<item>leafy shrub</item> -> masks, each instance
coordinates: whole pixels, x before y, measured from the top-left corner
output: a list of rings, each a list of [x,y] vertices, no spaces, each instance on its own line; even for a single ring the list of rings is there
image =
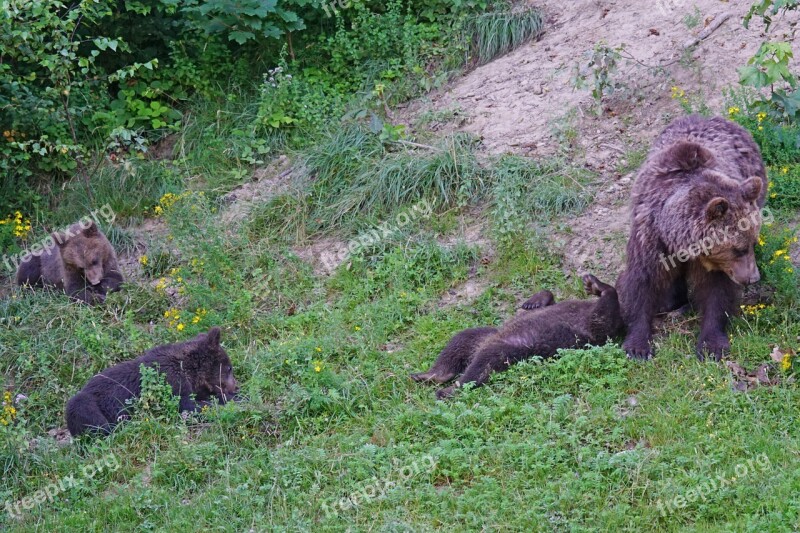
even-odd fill
[[[800,210],[800,165],[794,164],[771,168],[769,174],[768,205],[773,208],[790,210],[795,211]]]
[[[762,110],[764,104],[751,92],[741,91],[728,93],[728,117],[746,128],[752,135],[761,150],[762,156],[767,166],[782,166],[794,164],[800,157],[800,124],[793,124]]]
[[[172,388],[166,381],[166,375],[160,372],[155,368],[140,364],[141,382],[141,392],[136,402],[136,417],[156,420],[169,421],[174,420],[179,408],[179,397],[174,396]]]
[[[602,41],[596,44],[593,49],[584,53],[584,63],[576,63],[571,81],[574,89],[583,89],[590,85],[592,95],[595,100],[597,114],[601,115],[603,110],[601,105],[603,97],[610,95],[623,86],[622,82],[614,79],[614,75],[617,71],[619,62],[622,57],[620,53],[622,47],[612,48]]]
[[[762,282],[776,288],[776,303],[781,304],[790,304],[797,301],[798,293],[798,274],[791,263],[790,250],[797,242],[797,238],[791,229],[782,224],[764,224],[756,249],[756,257],[758,266],[762,276]]]
[[[333,118],[341,116],[343,109],[341,100],[342,96],[329,84],[329,80],[311,75],[295,77],[289,73],[285,61],[281,61],[281,65],[269,70],[264,76],[259,102],[258,115],[256,122],[257,127],[269,129],[296,128],[306,133],[316,131]]]

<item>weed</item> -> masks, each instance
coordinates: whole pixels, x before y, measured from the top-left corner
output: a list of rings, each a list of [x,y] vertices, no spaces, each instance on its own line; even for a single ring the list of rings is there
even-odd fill
[[[502,55],[518,47],[529,40],[538,38],[542,33],[544,26],[542,16],[536,8],[517,11],[503,11],[491,12],[475,16],[470,22],[469,26],[473,35],[474,49],[479,65],[487,63],[498,56]]]
[[[694,5],[691,13],[686,13],[683,18],[682,21],[686,27],[690,30],[695,28],[701,23],[702,19],[702,14],[698,6]]]
[[[591,85],[591,93],[595,101],[595,108],[598,116],[603,115],[602,100],[604,96],[609,96],[625,85],[618,80],[614,79],[621,57],[620,52],[624,47],[612,48],[602,41],[596,44],[593,50],[584,53],[585,64],[575,63],[571,83],[574,89],[583,89]],[[591,77],[591,84],[587,82]]]

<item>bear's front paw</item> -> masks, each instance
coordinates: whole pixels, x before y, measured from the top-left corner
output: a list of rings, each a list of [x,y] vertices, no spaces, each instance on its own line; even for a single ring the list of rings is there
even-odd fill
[[[627,340],[623,343],[623,347],[629,359],[640,360],[649,360],[654,356],[653,349],[648,341]]]
[[[715,334],[702,334],[698,340],[696,353],[699,360],[704,361],[707,355],[713,356],[715,361],[720,361],[730,353],[730,343],[727,335],[719,333]]]
[[[553,294],[549,291],[545,290],[538,293],[534,295],[522,304],[522,309],[529,310],[537,309],[551,305],[554,303],[554,298]]]

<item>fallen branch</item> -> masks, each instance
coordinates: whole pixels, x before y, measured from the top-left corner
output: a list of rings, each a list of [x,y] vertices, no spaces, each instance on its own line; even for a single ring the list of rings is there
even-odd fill
[[[395,141],[391,141],[397,144],[400,144],[419,148],[426,149],[434,151],[442,151],[442,149],[433,146],[417,143],[411,141],[401,140],[397,140]]]
[[[727,20],[731,17],[731,14],[726,12],[719,16],[707,27],[694,38],[684,43],[683,48],[688,49],[696,45],[707,38]]]

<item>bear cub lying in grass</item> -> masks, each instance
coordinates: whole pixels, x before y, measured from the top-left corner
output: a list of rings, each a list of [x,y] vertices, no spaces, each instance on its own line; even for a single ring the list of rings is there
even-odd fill
[[[166,380],[172,388],[173,394],[180,397],[179,411],[194,411],[214,397],[222,403],[233,398],[238,389],[229,357],[220,344],[220,328],[214,327],[205,334],[200,334],[193,339],[182,343],[155,347],[136,359],[120,363],[93,376],[82,389],[68,401],[66,408],[66,419],[69,431],[74,437],[91,430],[107,434],[113,429],[121,418],[127,418],[130,400],[139,396],[141,392],[140,365],[154,367],[166,376]]]
[[[123,281],[118,265],[116,253],[107,238],[99,229],[93,220],[87,223],[75,223],[63,232],[56,232],[51,235],[52,245],[40,255],[31,255],[24,259],[17,272],[16,281],[19,286],[28,285],[34,287],[51,286],[63,291],[73,299],[90,304],[103,302],[108,292],[118,291]]]
[[[599,296],[599,300],[569,300],[556,304],[552,292],[545,290],[537,293],[522,305],[524,312],[517,315],[498,328],[484,327],[466,329],[455,335],[442,351],[429,372],[410,375],[413,380],[445,383],[462,374],[455,384],[436,392],[438,400],[453,396],[456,388],[469,383],[479,386],[485,383],[492,372],[506,370],[511,364],[535,356],[546,358],[556,355],[558,349],[579,348],[589,344],[603,344],[610,337],[621,335],[624,326],[616,290],[611,286],[601,282],[594,275],[587,274],[582,277],[587,294]]]

